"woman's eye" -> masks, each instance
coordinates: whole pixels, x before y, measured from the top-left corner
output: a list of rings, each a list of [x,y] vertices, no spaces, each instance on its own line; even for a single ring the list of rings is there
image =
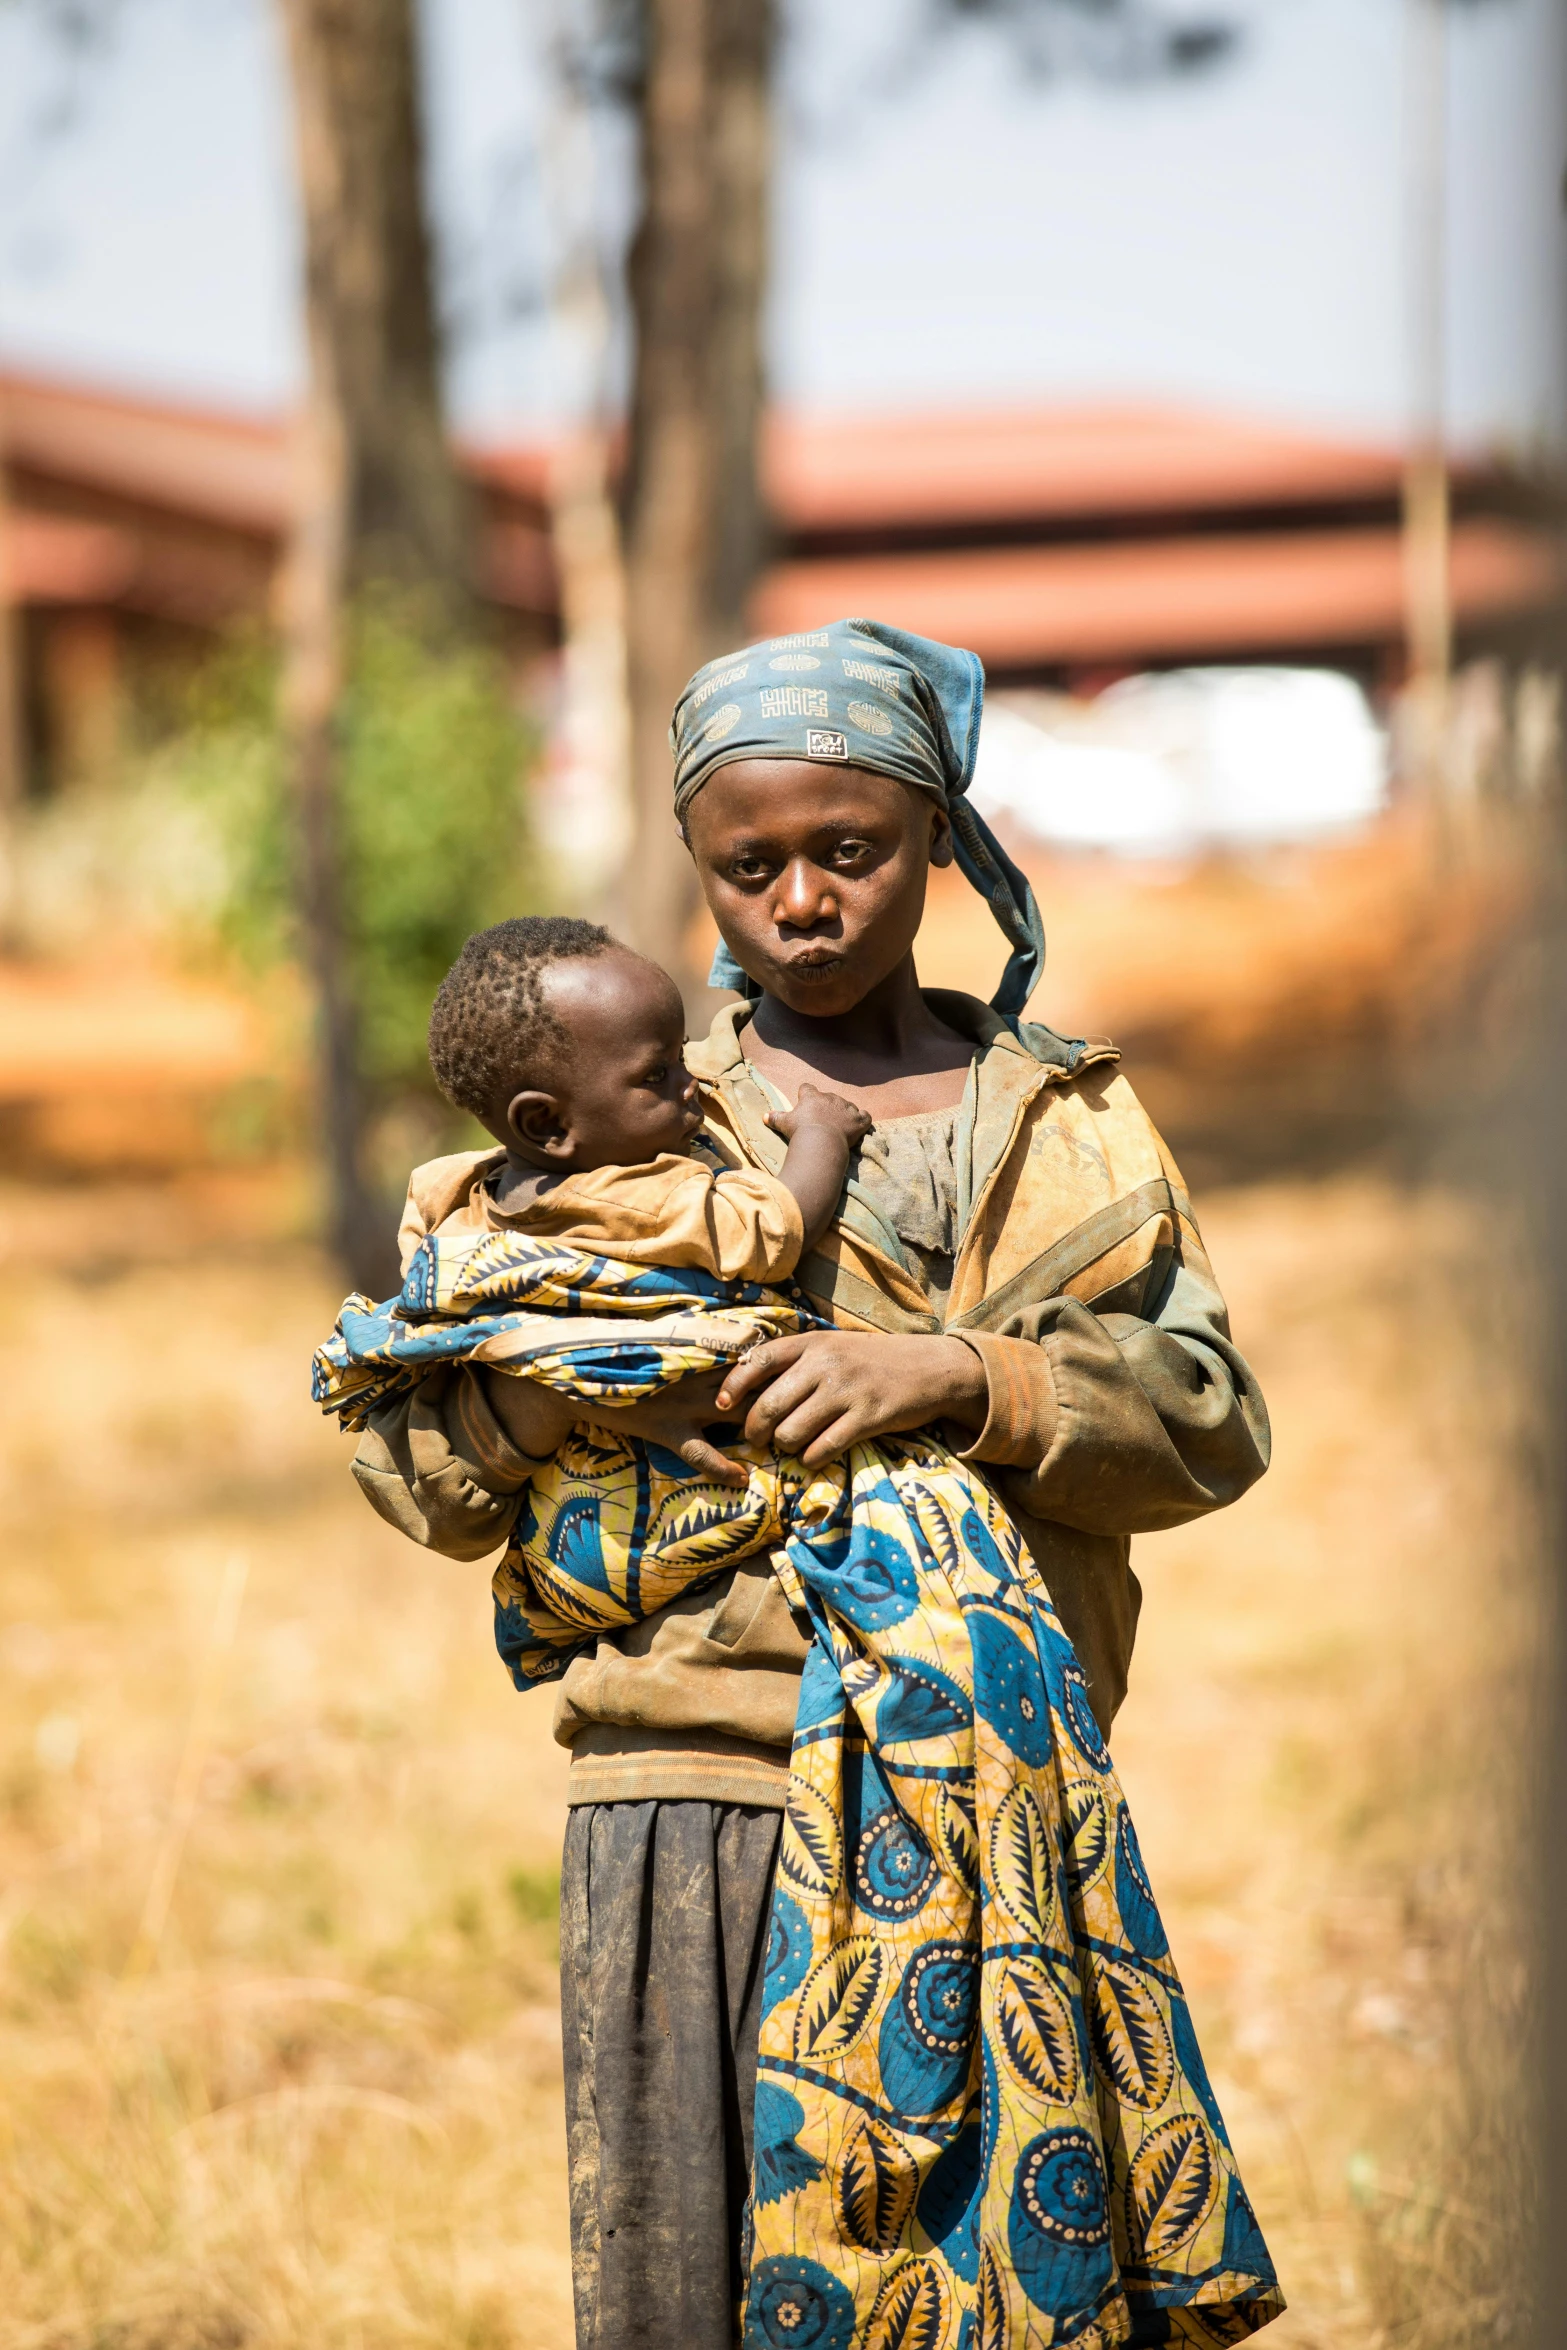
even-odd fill
[[[863,841],[846,841],[838,844],[834,852],[834,861],[839,864],[855,863],[861,861],[869,851],[870,844]]]

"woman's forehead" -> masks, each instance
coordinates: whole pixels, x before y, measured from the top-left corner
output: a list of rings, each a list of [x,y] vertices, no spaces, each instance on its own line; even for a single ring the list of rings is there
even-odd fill
[[[899,821],[926,796],[898,779],[851,766],[831,768],[806,760],[737,760],[718,769],[695,796],[686,815],[693,830],[738,829],[770,837],[829,831],[853,823]]]

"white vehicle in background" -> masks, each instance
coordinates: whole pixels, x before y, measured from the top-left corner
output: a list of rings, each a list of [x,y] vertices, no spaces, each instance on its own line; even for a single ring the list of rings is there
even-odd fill
[[[1126,679],[1087,703],[1047,693],[998,691],[987,704],[972,796],[979,810],[1030,841],[1065,849],[1099,849],[1137,857],[1189,855],[1211,847],[1258,846],[1303,841],[1352,830],[1373,818],[1386,804],[1390,761],[1387,737],[1361,687],[1338,671],[1285,668],[1187,669]]]

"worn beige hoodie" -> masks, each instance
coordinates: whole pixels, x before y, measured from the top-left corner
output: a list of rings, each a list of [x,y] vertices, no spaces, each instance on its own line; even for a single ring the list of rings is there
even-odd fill
[[[1014,1026],[969,996],[926,991],[940,1019],[975,1042],[976,1056],[958,1125],[959,1245],[944,1313],[934,1307],[917,1258],[853,1179],[831,1232],[794,1272],[810,1303],[842,1327],[957,1335],[978,1353],[989,1387],[986,1426],[966,1448],[1013,1514],[1083,1662],[1096,1714],[1106,1731],[1125,1692],[1140,1595],[1129,1561],[1130,1536],[1178,1525],[1238,1498],[1266,1468],[1270,1432],[1259,1388],[1238,1350],[1177,1169],[1105,1043],[1068,1042],[1033,1024]],[[557,1690],[555,1735],[572,1748],[572,1802],[661,1799],[781,1805],[805,1643],[764,1560],[752,1562],[575,1661]],[[789,1260],[786,1194],[773,1182],[787,1145],[764,1123],[769,1093],[744,1056],[745,1006],[726,1010],[686,1059],[703,1084],[706,1118],[699,1157],[573,1179],[545,1195],[549,1223],[504,1216],[484,1186],[501,1152],[435,1162],[415,1175],[403,1228],[405,1250],[448,1219],[502,1223],[578,1240],[599,1231],[609,1252],[643,1262],[710,1262],[670,1248],[725,1249],[740,1278],[781,1278],[738,1266]],[[371,1416],[353,1468],[372,1505],[413,1539],[457,1559],[485,1558],[506,1541],[536,1464],[512,1447],[489,1408],[481,1373],[453,1367]]]

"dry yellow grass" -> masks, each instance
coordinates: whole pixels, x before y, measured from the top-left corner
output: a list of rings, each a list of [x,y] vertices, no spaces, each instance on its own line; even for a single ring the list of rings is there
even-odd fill
[[[336,1300],[312,1257],[264,1242],[225,1251],[191,1230],[201,1203],[103,1193],[7,1199],[5,1496],[0,1784],[7,1937],[0,2017],[6,2091],[0,2213],[0,2339],[11,2345],[344,2344],[565,2345],[571,2333],[551,1915],[567,1759],[550,1741],[547,1706],[516,1698],[492,1653],[486,1571],[428,1559],[378,1525],[346,1483],[344,1444],[308,1406],[305,1357]],[[154,1969],[123,1979],[166,1825],[228,1561],[248,1567],[193,1821]]]
[[[548,1701],[515,1698],[491,1651],[485,1571],[429,1559],[378,1526],[348,1486],[344,1443],[308,1407],[304,1365],[336,1299],[317,1258],[195,1192],[104,1189],[5,1196],[0,1528],[0,1925],[0,2350],[446,2350],[555,2350],[571,2337],[550,1895],[563,1815],[565,1759],[548,1738]],[[1352,1178],[1231,1195],[1207,1204],[1208,1233],[1277,1414],[1275,1474],[1229,1517],[1140,1546],[1148,1607],[1118,1753],[1242,2157],[1294,2305],[1271,2339],[1304,2350],[1448,2349],[1511,2338],[1485,2297],[1508,2266],[1470,2149],[1485,2130],[1488,2180],[1514,2155],[1498,2054],[1521,1994],[1518,1959],[1481,1906],[1505,1874],[1531,1621],[1514,1511],[1504,1507],[1505,1381],[1481,1381],[1454,1302],[1473,1217],[1459,1200]],[[130,1963],[183,1787],[190,1827],[153,1964]],[[212,1630],[239,1563],[244,1587],[231,1647]],[[1485,1999],[1465,1989],[1474,1950],[1487,1953]],[[193,1752],[189,1732],[204,1695],[211,1735]]]
[[[1496,1215],[1460,1196],[1351,1177],[1265,1187],[1213,1201],[1203,1218],[1244,1344],[1273,1406],[1276,1446],[1270,1477],[1233,1511],[1138,1547],[1146,1597],[1132,1690],[1114,1746],[1225,2110],[1292,2305],[1269,2339],[1283,2350],[1496,2350],[1529,2339],[1530,2172],[1521,2095],[1528,1996],[1527,1802],[1537,1623],[1520,1365],[1530,1348]]]

